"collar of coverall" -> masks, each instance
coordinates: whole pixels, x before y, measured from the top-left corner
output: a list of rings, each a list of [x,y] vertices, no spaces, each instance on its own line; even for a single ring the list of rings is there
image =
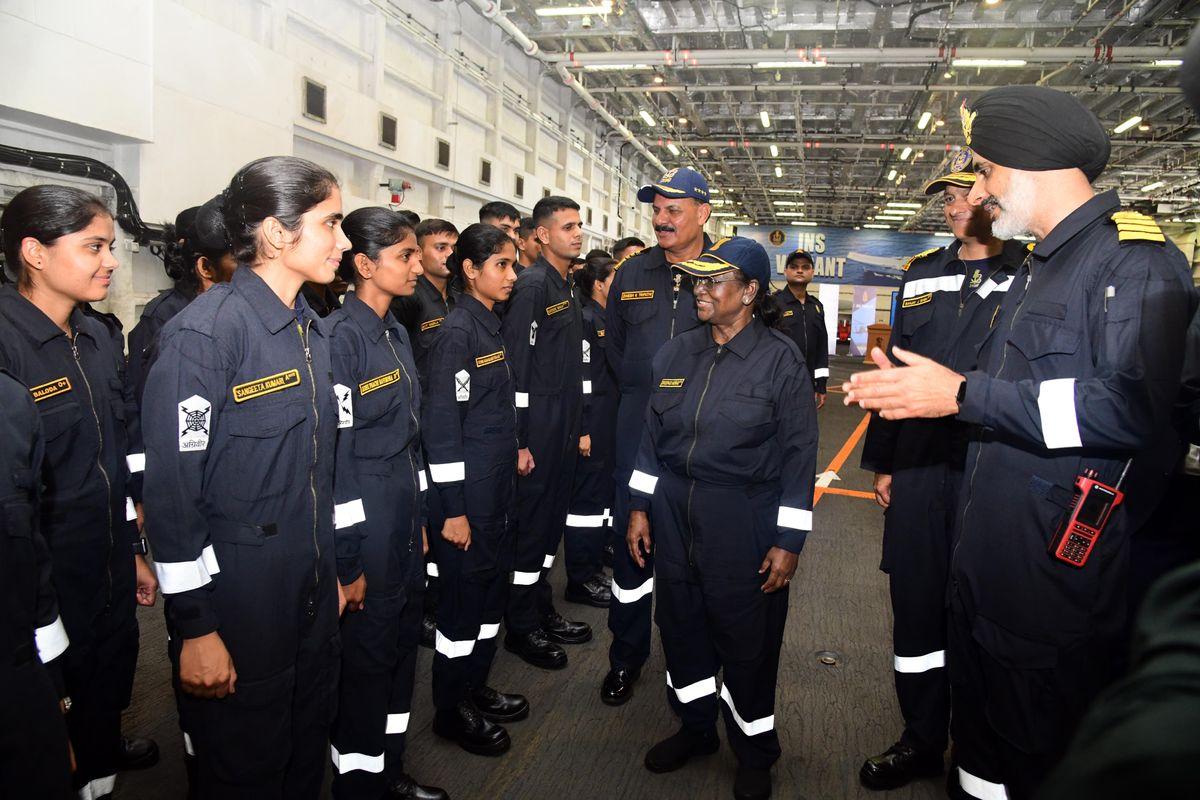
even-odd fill
[[[1109,190],[1093,197],[1066,217],[1042,240],[1035,245],[1033,253],[1041,259],[1048,259],[1059,249],[1079,233],[1100,218],[1109,216],[1120,207],[1120,201],[1116,190]]]
[[[370,338],[372,342],[377,342],[388,329],[398,332],[400,326],[389,310],[387,317],[381,318],[366,303],[359,299],[352,290],[346,294],[342,306],[348,317],[354,321]]]
[[[3,315],[12,318],[17,322],[17,326],[27,337],[40,346],[60,336],[67,335],[51,319],[29,300],[19,293],[15,285],[9,284],[0,287],[0,308],[3,308]],[[91,338],[82,324],[85,315],[77,306],[71,313],[69,320],[70,327],[78,333]]]
[[[722,346],[742,359],[748,358],[766,329],[759,318],[755,317],[740,331],[730,340]],[[717,347],[717,343],[711,337],[711,325],[707,325],[709,335],[699,337],[699,343],[692,353],[699,354]]]
[[[297,318],[297,309],[314,324],[310,328],[323,333],[317,315],[312,312],[300,291],[296,298],[297,308],[289,309],[259,275],[246,266],[235,270],[231,282],[232,288],[243,296],[259,318],[268,332],[274,335],[290,324],[294,324]]]
[[[501,322],[494,310],[490,310],[471,294],[463,293],[457,301],[482,324],[488,332],[494,335],[498,334],[501,328]]]

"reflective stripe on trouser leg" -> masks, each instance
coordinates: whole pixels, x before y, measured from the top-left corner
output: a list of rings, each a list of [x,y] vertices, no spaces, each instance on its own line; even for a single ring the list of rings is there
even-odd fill
[[[438,632],[433,664],[432,687],[435,706],[440,711],[450,711],[459,702],[467,698],[472,685],[485,680],[495,653],[499,625],[508,588],[508,575],[497,570],[462,573],[463,553],[456,551],[442,558],[443,575],[437,612]]]
[[[653,577],[653,556],[645,555],[645,567],[638,567],[629,554],[625,539],[628,518],[629,496],[626,477],[618,475],[611,540],[613,544],[613,599],[608,608],[608,626],[612,636],[609,657],[611,667],[640,668],[648,658],[650,650]]]
[[[412,697],[424,610],[422,592],[410,589],[404,611],[401,616],[399,630],[400,658],[392,674],[392,682],[388,700],[385,733],[385,774],[389,780],[396,778],[403,770],[403,757],[406,747],[412,702]]]
[[[700,586],[678,581],[658,582],[659,594],[656,616],[666,660],[668,702],[686,729],[700,732],[714,730],[718,712],[718,697],[716,679],[719,663],[705,624],[705,611]]]
[[[577,498],[566,518],[563,547],[565,565],[568,581],[575,583],[584,583],[602,572],[606,517],[600,504],[581,502]],[[581,490],[577,484],[576,491]]]

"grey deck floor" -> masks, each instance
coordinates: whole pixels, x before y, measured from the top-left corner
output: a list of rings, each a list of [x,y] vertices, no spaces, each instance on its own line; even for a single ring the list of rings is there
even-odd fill
[[[776,797],[784,800],[883,797],[910,800],[944,797],[942,778],[919,782],[896,792],[876,795],[858,784],[857,771],[864,756],[887,747],[901,730],[892,684],[889,610],[886,577],[877,570],[883,517],[870,500],[826,493],[817,504],[814,533],[809,537],[793,587],[779,680],[776,719],[784,754],[774,770]],[[514,747],[502,758],[473,757],[431,734],[430,651],[421,650],[406,766],[421,781],[445,787],[456,800],[483,798],[594,800],[669,798],[702,800],[731,798],[735,762],[728,747],[671,775],[654,775],[641,766],[645,749],[677,728],[665,698],[664,665],[656,634],[652,655],[630,703],[615,709],[601,704],[597,689],[606,671],[608,634],[603,611],[558,602],[560,613],[591,623],[597,635],[591,643],[569,649],[569,668],[556,672],[537,671],[500,649],[491,681],[498,689],[526,693],[532,704],[531,718],[510,726]],[[182,746],[171,696],[161,607],[140,610],[142,645],[134,701],[125,718],[125,732],[154,736],[162,747],[163,761],[152,770],[122,775],[117,784],[117,800],[173,800],[184,797]],[[841,406],[841,395],[832,393],[820,414],[821,446],[817,469],[824,471],[859,423],[864,414]],[[846,461],[833,487],[867,491],[871,477],[857,469],[861,441]],[[833,364],[831,388],[858,365],[840,358]],[[838,666],[821,665],[814,654],[828,649],[840,655]],[[566,579],[558,566],[552,579],[559,595]]]

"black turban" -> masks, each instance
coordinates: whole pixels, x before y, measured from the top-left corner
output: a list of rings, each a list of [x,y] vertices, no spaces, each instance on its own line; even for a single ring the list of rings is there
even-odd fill
[[[1001,166],[1028,171],[1040,171],[1075,168],[1082,170],[1091,182],[1105,169],[1110,153],[1109,135],[1095,115],[1074,96],[1051,88],[1038,86],[1007,86],[989,90],[962,110],[964,134],[967,143],[976,154]]]

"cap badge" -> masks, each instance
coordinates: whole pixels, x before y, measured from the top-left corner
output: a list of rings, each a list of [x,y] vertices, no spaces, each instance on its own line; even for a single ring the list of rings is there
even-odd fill
[[[972,151],[968,148],[963,148],[953,155],[950,164],[950,168],[952,172],[964,172],[969,170],[973,155]],[[969,130],[969,121],[966,126]]]
[[[971,145],[972,131],[972,125],[977,115],[977,111],[971,111],[967,109],[965,101],[960,107],[960,115],[963,131],[965,141],[967,145]]]

